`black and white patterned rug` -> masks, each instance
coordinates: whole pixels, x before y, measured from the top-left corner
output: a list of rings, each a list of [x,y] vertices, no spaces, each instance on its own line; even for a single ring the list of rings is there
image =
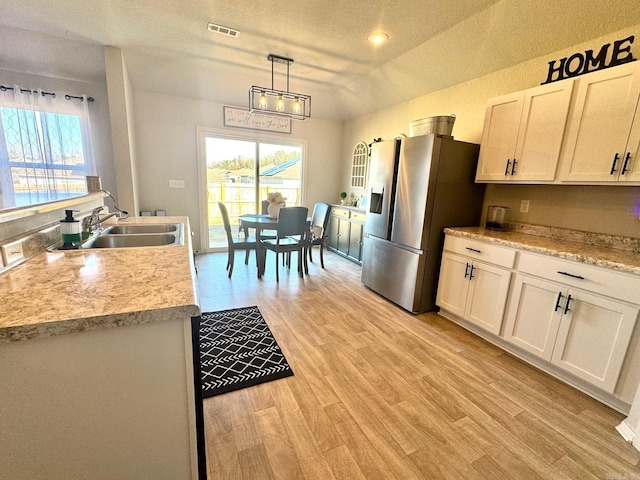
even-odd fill
[[[217,312],[203,313],[201,316],[199,341],[203,398],[213,396],[269,381],[293,375],[291,368],[257,307],[253,306]]]

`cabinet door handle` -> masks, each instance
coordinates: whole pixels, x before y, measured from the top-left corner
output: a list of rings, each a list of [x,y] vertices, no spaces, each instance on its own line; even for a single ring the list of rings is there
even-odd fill
[[[581,280],[585,279],[584,277],[566,272],[560,271],[559,271],[556,273],[563,275],[571,277],[577,279],[581,279]]]
[[[508,159],[507,162],[504,174],[506,176],[508,175],[510,163],[511,163],[510,159]]]
[[[464,247],[468,250],[476,253],[481,253],[481,251],[470,247]]]
[[[556,313],[560,307],[560,303],[563,297],[562,293],[560,292],[559,291],[558,296],[554,310]]]
[[[610,171],[610,175],[612,175],[617,171],[615,167],[619,158],[619,154],[617,153],[616,153],[613,160],[612,166]]]
[[[621,175],[624,175],[628,169],[628,164],[631,156],[631,152],[627,152],[621,172]]]
[[[511,173],[512,177],[515,173],[516,165],[517,165],[517,161],[514,157],[512,165]]]
[[[567,299],[563,314],[565,314],[565,315],[570,311],[571,311],[569,307],[570,305],[571,299],[572,301],[572,296],[569,294],[567,297]]]
[[[466,279],[469,275],[469,268],[470,266],[467,262],[466,264],[465,273],[464,278]]]
[[[472,280],[474,277],[473,273],[475,268],[474,265],[471,265],[471,269],[469,277],[469,280]]]

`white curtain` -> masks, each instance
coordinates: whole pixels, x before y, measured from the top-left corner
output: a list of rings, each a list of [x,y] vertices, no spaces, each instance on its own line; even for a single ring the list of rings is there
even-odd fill
[[[86,95],[79,99],[67,96],[63,93],[48,94],[39,89],[31,90],[14,84],[13,89],[0,90],[0,192],[2,200],[0,208],[29,205],[80,195],[86,193],[85,176],[96,174],[88,101]]]

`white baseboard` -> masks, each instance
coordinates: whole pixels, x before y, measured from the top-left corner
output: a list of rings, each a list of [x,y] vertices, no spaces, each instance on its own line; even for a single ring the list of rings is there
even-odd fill
[[[615,428],[619,433],[627,442],[632,443],[636,433],[634,429],[629,425],[625,419]]]

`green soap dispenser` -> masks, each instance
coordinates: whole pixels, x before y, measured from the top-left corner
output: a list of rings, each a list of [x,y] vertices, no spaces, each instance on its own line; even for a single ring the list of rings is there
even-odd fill
[[[77,210],[65,210],[65,218],[60,221],[60,227],[63,244],[60,249],[77,249],[82,241],[81,236],[81,226],[80,221],[75,219],[72,214]]]

